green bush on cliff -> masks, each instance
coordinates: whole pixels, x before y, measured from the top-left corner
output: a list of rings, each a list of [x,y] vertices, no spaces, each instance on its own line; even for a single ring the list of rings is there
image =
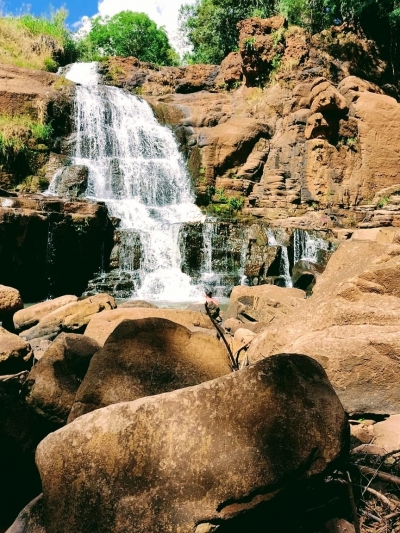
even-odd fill
[[[0,63],[10,64],[21,67],[31,68],[54,71],[61,65],[75,61],[78,53],[76,45],[71,34],[65,26],[65,20],[67,16],[67,10],[62,9],[53,12],[49,17],[38,17],[28,14],[17,16],[0,17]]]
[[[162,65],[172,65],[178,63],[178,56],[171,46],[164,28],[156,25],[146,14],[129,11],[123,11],[111,17],[97,17],[92,20],[92,26],[90,32],[80,41],[79,46],[83,59],[88,60],[97,59],[102,56],[119,56],[124,57],[133,56],[144,62],[150,62]]]

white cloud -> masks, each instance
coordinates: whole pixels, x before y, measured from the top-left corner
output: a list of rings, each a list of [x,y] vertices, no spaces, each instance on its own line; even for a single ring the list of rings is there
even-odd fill
[[[182,53],[182,46],[179,41],[178,32],[178,16],[180,6],[185,3],[194,3],[194,0],[100,0],[98,7],[98,11],[101,16],[113,16],[121,11],[128,10],[146,13],[151,19],[155,21],[158,26],[164,26],[168,34],[171,43],[178,52]]]

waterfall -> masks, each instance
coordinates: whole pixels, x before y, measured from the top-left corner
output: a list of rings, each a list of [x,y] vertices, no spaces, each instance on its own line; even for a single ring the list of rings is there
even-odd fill
[[[197,299],[201,292],[191,284],[191,278],[181,271],[181,257],[179,247],[179,230],[182,223],[202,220],[201,211],[195,206],[188,173],[172,132],[158,123],[149,105],[144,101],[117,88],[100,85],[96,63],[79,63],[72,65],[65,78],[80,84],[76,86],[75,109],[76,142],[72,161],[74,165],[86,165],[89,170],[88,186],[86,194],[88,198],[105,201],[111,216],[120,219],[120,270],[133,271],[137,258],[132,256],[140,248],[140,265],[135,277],[139,280],[134,296],[150,299],[178,301]],[[55,174],[47,193],[57,194],[59,174]]]
[[[323,240],[323,239],[311,234],[305,230],[295,229],[293,238],[294,252],[294,264],[301,260],[302,260],[314,263],[318,263],[318,252],[321,250],[329,250],[329,243]]]
[[[284,278],[285,286],[291,288],[293,287],[292,279],[290,273],[290,264],[288,252],[288,247],[284,243],[287,237],[284,231],[280,230],[276,230],[275,233],[270,229],[266,230],[268,241],[268,246],[280,246],[281,250],[280,267],[280,275]]]

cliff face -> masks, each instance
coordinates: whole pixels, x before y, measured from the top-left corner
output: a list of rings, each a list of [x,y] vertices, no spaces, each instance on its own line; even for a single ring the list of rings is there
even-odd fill
[[[249,19],[240,23],[239,52],[231,53],[220,66],[199,65],[159,68],[141,63],[134,58],[113,58],[103,65],[106,82],[122,87],[144,97],[153,107],[160,120],[172,126],[187,154],[199,204],[214,203],[244,205],[244,213],[270,219],[304,216],[305,212],[323,210],[344,225],[377,226],[399,223],[396,192],[400,191],[398,133],[400,111],[397,88],[386,83],[388,66],[381,58],[375,43],[343,26],[311,37],[299,28],[286,28],[286,21],[280,17],[269,19]]]

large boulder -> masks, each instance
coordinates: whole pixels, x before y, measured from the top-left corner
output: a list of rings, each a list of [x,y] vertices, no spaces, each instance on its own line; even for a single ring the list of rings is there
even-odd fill
[[[5,321],[8,323],[13,315],[13,314],[23,308],[23,303],[19,291],[13,288],[4,285],[0,285],[0,321]]]
[[[385,245],[362,240],[343,242],[331,258],[325,271],[318,279],[313,295],[286,315],[279,317],[268,325],[264,332],[253,341],[248,352],[250,362],[255,362],[270,355],[286,351],[305,353],[318,360],[324,367],[346,410],[350,413],[370,413],[395,414],[400,412],[400,386],[398,378],[400,355],[400,334],[398,326],[400,318],[400,248],[399,244]]]
[[[55,340],[31,371],[24,385],[25,401],[38,415],[59,426],[65,424],[75,399],[76,393],[85,375],[92,357],[101,347],[94,340],[81,335],[62,333]]]
[[[278,317],[284,316],[296,309],[305,300],[305,294],[302,290],[289,288],[284,288],[273,285],[262,285],[254,287],[242,286],[237,286],[233,288],[230,298],[230,304],[224,316],[228,319],[231,318],[236,318],[245,323],[252,322],[259,322],[268,323]]]
[[[61,307],[70,303],[75,302],[79,299],[73,295],[66,295],[60,297],[42,302],[17,311],[13,317],[13,321],[16,331],[21,331],[32,327],[38,323],[43,317]]]
[[[127,403],[119,403],[83,416],[43,440],[37,450],[36,458],[43,485],[45,526],[46,533],[131,533],[150,533],[210,531],[217,525],[270,499],[289,484],[324,472],[335,464],[347,449],[348,429],[345,413],[322,368],[317,362],[305,356],[289,354],[280,354],[236,373],[192,387]]]
[[[114,330],[105,343],[103,348],[93,357],[88,371],[76,395],[75,402],[68,420],[70,421],[93,410],[118,402],[129,401],[194,385],[228,374],[229,372],[227,351],[220,341],[204,333],[193,333],[182,325],[162,318],[146,318],[135,320],[124,320]]]
[[[181,325],[189,329],[200,328],[212,329],[214,327],[206,314],[189,310],[169,309],[133,308],[119,308],[112,311],[108,311],[92,317],[85,332],[85,335],[94,339],[102,346],[108,337],[123,320],[134,320],[148,318],[163,318]]]
[[[27,330],[23,331],[20,335],[24,339],[28,340],[40,338],[51,340],[55,338],[62,332],[83,333],[90,320],[95,314],[100,313],[105,310],[111,310],[116,308],[116,304],[114,298],[107,294],[99,294],[78,301],[69,303],[47,314],[34,326]]]
[[[13,334],[1,327],[0,328],[0,374],[6,374],[19,372],[28,368],[29,363],[31,363],[33,355],[29,344],[18,336]]]
[[[40,495],[27,505],[19,514],[14,522],[7,531],[6,533],[46,533],[43,523],[43,497]]]

